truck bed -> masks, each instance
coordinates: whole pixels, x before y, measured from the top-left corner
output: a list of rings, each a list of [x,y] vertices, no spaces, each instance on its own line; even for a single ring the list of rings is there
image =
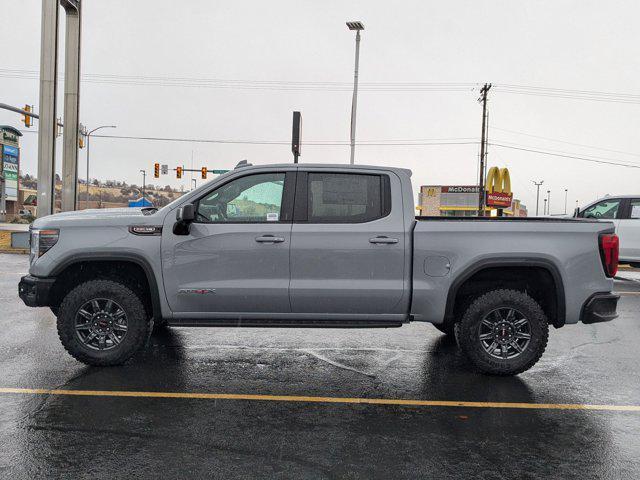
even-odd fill
[[[443,291],[448,292],[480,269],[487,268],[505,269],[517,265],[548,270],[567,294],[564,302],[568,306],[561,324],[579,322],[581,305],[596,291],[607,292],[611,290],[611,279],[606,277],[599,251],[599,234],[614,232],[614,223],[589,219],[538,217],[439,217],[417,216],[413,230],[413,291],[411,313],[415,320],[437,322],[446,317],[447,299],[442,296]],[[500,278],[501,272],[496,270],[496,278]]]

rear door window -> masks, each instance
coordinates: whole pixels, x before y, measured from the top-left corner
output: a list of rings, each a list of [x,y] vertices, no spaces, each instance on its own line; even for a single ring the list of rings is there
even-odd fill
[[[632,219],[640,219],[640,199],[632,199],[630,200],[629,213],[629,218]]]
[[[360,223],[369,222],[387,216],[390,210],[390,197],[387,193],[388,177],[384,175],[332,173],[309,173],[307,184],[307,198],[306,219],[308,223]]]

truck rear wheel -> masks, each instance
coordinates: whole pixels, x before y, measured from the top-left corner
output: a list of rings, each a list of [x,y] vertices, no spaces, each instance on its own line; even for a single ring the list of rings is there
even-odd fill
[[[539,360],[546,348],[548,337],[548,321],[540,305],[526,293],[514,290],[498,289],[484,294],[473,301],[466,311],[461,321],[455,324],[456,338],[461,349],[476,367],[485,373],[496,375],[516,375],[529,369]]]
[[[92,280],[81,284],[68,293],[61,303],[57,320],[58,333],[63,346],[74,358],[88,365],[101,366],[121,365],[143,346],[150,333],[152,324],[147,317],[143,303],[136,293],[118,282],[107,280]]]

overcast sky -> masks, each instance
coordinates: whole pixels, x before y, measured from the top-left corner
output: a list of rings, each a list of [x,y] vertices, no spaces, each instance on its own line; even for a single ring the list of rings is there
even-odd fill
[[[480,134],[481,108],[477,100],[481,83],[492,82],[497,86],[490,92],[490,140],[500,144],[640,165],[640,97],[597,96],[600,101],[562,97],[576,96],[541,90],[547,96],[511,93],[505,85],[621,93],[640,96],[638,22],[640,7],[636,1],[397,1],[253,1],[83,0],[82,73],[88,76],[81,86],[81,122],[88,127],[116,123],[117,130],[103,130],[105,135],[290,142],[292,110],[303,112],[303,162],[348,163],[349,146],[304,145],[305,141],[348,142],[355,35],[346,29],[345,20],[361,20],[365,25],[361,47],[357,140],[367,141],[455,139],[444,142],[478,142]],[[510,168],[514,192],[535,213],[535,188],[531,181],[544,179],[544,191],[550,188],[553,214],[564,210],[564,188],[569,190],[569,210],[605,194],[640,193],[640,170],[493,146],[489,148],[489,164]],[[153,162],[188,166],[216,168],[231,168],[244,157],[255,164],[292,161],[290,146],[149,141],[94,138],[91,149],[91,177],[141,183],[140,168],[152,174]],[[41,0],[24,0],[2,4],[0,101],[18,106],[38,103],[38,81],[32,72],[39,69]],[[478,144],[450,145],[359,145],[355,162],[412,168],[415,189],[421,184],[473,184],[477,182]],[[36,173],[37,135],[27,132],[22,139],[22,172]],[[18,115],[0,110],[0,123],[22,128]],[[181,183],[172,176],[148,181],[179,187]],[[63,73],[64,19],[61,15],[60,69]],[[84,178],[86,149],[81,151],[80,176]],[[242,81],[232,88],[211,79]],[[57,172],[62,159],[62,142],[59,138]],[[281,82],[302,82],[297,90]],[[429,84],[415,88],[397,83]],[[443,83],[451,92],[430,85]],[[181,182],[189,189],[189,175]],[[59,111],[62,116],[62,98],[59,94]]]

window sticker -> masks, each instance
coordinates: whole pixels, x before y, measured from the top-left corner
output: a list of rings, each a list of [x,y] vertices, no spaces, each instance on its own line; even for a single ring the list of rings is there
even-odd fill
[[[279,214],[277,213],[269,212],[271,213],[267,213],[266,218],[267,221],[273,222],[277,222],[279,219]]]

